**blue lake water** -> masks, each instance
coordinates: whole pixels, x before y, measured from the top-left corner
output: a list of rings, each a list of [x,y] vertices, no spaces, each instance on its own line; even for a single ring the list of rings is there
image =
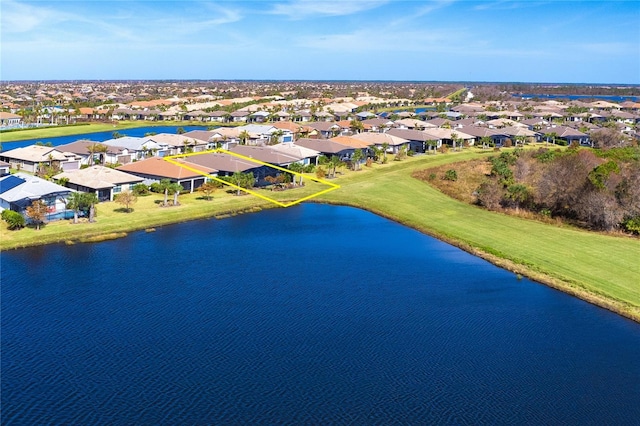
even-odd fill
[[[38,142],[46,143],[50,142],[54,146],[71,143],[82,139],[86,139],[98,142],[103,142],[113,138],[113,133],[117,131],[119,133],[126,136],[141,137],[148,133],[167,133],[176,134],[178,128],[182,127],[186,132],[194,130],[206,130],[207,126],[150,126],[148,127],[143,127],[127,129],[120,129],[116,127],[110,131],[106,131],[67,136],[40,138],[11,142],[2,142],[2,150],[5,151],[21,147],[32,145]]]
[[[2,425],[79,424],[83,425],[270,424],[637,424],[640,414],[640,326],[614,314],[515,275],[439,241],[375,215],[351,208],[311,204],[218,220],[203,220],[163,227],[152,233],[136,232],[125,238],[96,244],[54,245],[1,253],[2,360]]]

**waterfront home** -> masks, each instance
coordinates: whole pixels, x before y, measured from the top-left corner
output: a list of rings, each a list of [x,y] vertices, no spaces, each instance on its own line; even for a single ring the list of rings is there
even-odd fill
[[[203,184],[206,179],[204,175],[173,164],[158,157],[152,157],[140,161],[134,162],[119,167],[116,169],[124,172],[143,178],[143,183],[147,185],[167,179],[174,183],[178,183],[187,191],[192,192]],[[204,167],[198,167],[199,170],[206,174],[212,174],[215,170]],[[197,159],[200,155],[192,157]]]
[[[70,153],[80,158],[81,165],[106,164],[125,164],[131,161],[131,156],[126,148],[119,147],[108,145],[104,143],[88,140],[79,140],[71,143],[56,146],[56,149],[62,152],[66,155]],[[107,151],[101,151],[105,149]]]
[[[143,182],[143,178],[121,171],[99,165],[95,165],[87,168],[60,173],[54,177],[56,181],[66,187],[77,191],[97,194],[99,201],[112,201],[117,194],[126,191],[132,190],[134,185]]]
[[[62,218],[66,209],[67,199],[72,191],[68,188],[26,173],[19,172],[14,174],[5,176],[0,178],[0,211],[7,209],[15,211],[24,215],[26,208],[30,206],[34,201],[41,200],[47,205],[47,221]]]
[[[110,139],[104,142],[106,144],[126,149],[131,158],[132,161],[136,161],[142,159],[153,156],[164,156],[170,154],[170,149],[168,144],[160,144],[146,137],[134,137],[126,136],[120,138]]]
[[[310,127],[289,121],[282,121],[280,122],[274,122],[273,126],[280,130],[291,133],[292,137],[292,141],[297,139],[303,135],[307,136],[312,136],[318,132]]]
[[[22,147],[0,153],[0,161],[4,161],[9,163],[11,168],[22,170],[32,173],[37,173],[42,166],[59,167],[63,170],[79,169],[81,159],[72,154],[66,155],[54,147],[35,145]]]
[[[209,146],[209,142],[195,137],[188,136],[185,134],[180,135],[180,134],[162,133],[146,137],[146,139],[154,142],[162,147],[167,146],[169,150],[168,154],[174,155],[175,154],[190,152],[198,152],[206,150]]]
[[[240,142],[239,134],[241,134],[236,127],[220,127],[213,130],[194,130],[183,134],[182,136],[202,141],[207,141],[207,149],[212,149],[219,148],[226,149]]]

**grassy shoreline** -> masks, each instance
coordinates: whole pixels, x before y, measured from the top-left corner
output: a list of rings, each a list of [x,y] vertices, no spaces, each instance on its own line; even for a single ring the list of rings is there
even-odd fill
[[[350,206],[367,210],[456,246],[499,266],[634,320],[640,323],[640,286],[636,281],[640,274],[637,256],[640,251],[640,239],[599,234],[567,227],[560,227],[488,211],[451,199],[430,185],[410,176],[414,171],[487,155],[473,149],[459,153],[418,156],[402,161],[366,168],[358,172],[347,171],[335,180],[342,188],[319,197],[312,202]],[[179,222],[215,217],[219,218],[276,207],[271,203],[249,196],[237,197],[218,190],[213,201],[200,200],[201,194],[186,194],[180,197],[182,206],[163,209],[156,205],[161,196],[141,197],[130,214],[116,213],[119,204],[109,203],[99,205],[98,223],[73,225],[67,221],[49,224],[41,231],[28,229],[15,232],[7,231],[4,223],[0,229],[0,250],[60,242],[98,241],[115,234],[148,229]],[[310,187],[277,194],[281,200],[294,199],[314,188]]]

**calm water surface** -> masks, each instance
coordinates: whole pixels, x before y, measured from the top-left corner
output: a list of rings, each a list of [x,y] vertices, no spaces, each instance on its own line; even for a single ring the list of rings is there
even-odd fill
[[[367,212],[344,207],[306,205],[225,219],[184,223],[99,244],[57,245],[1,253],[2,281],[2,425],[95,424],[103,425],[250,424],[637,424],[640,417],[640,325],[495,267],[448,245]]]

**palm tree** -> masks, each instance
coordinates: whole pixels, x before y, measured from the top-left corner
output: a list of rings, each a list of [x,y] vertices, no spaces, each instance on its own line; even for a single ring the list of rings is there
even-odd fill
[[[243,130],[239,135],[239,137],[241,145],[247,145],[247,142],[250,138],[250,134],[245,130]]]
[[[386,163],[387,161],[387,153],[389,148],[389,144],[388,142],[384,142],[382,145],[383,155],[383,161],[381,162]]]
[[[69,196],[67,200],[67,206],[66,204],[67,209],[72,209],[74,213],[73,223],[76,224],[78,223],[78,215],[79,211],[83,208],[85,198],[82,192],[72,192]]]
[[[353,133],[360,133],[364,130],[364,126],[363,124],[360,120],[354,119],[350,121],[350,128]]]
[[[364,156],[362,150],[363,149],[356,149],[353,154],[352,158],[354,171],[360,170],[359,169],[359,165]]]

